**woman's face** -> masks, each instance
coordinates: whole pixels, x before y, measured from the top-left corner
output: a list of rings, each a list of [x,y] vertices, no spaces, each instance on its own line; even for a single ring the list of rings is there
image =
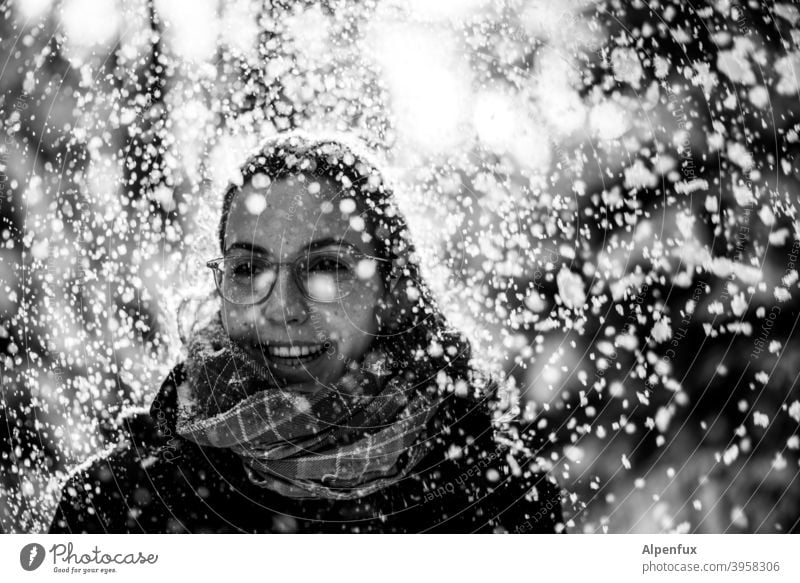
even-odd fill
[[[384,287],[377,264],[361,255],[374,256],[376,250],[354,200],[340,193],[334,182],[326,179],[287,177],[260,188],[248,183],[233,199],[225,231],[225,257],[261,257],[281,263],[270,294],[264,299],[252,305],[236,305],[223,299],[223,321],[229,336],[247,350],[259,362],[264,362],[279,379],[291,384],[312,382],[317,386],[327,386],[339,379],[350,366],[357,366],[368,350],[378,329],[377,321],[384,297]],[[338,274],[345,263],[335,263],[340,256],[343,261],[356,258],[357,274],[346,297],[327,302],[319,301],[322,297],[329,299],[339,294],[324,295],[330,290],[310,290],[317,300],[306,297],[309,287],[320,287],[310,275],[323,274],[330,281],[341,281]],[[298,271],[288,263],[300,260]]]

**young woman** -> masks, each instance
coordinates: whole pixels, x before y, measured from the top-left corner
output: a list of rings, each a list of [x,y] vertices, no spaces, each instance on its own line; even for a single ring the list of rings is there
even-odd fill
[[[111,455],[75,472],[64,490],[51,532],[561,532],[560,491],[545,475],[536,471],[528,438],[500,434],[493,424],[489,405],[497,387],[471,367],[470,343],[447,324],[422,279],[405,223],[378,168],[362,154],[340,142],[286,134],[269,141],[242,169],[242,181],[227,188],[218,232],[222,257],[208,262],[218,287],[210,317],[196,317],[187,338],[187,357],[165,380],[147,416],[128,420],[128,436]]]

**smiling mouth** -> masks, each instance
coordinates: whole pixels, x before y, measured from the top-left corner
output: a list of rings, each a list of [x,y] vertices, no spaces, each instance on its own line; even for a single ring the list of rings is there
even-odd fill
[[[321,357],[325,351],[325,347],[321,344],[263,344],[255,346],[267,359],[275,364],[296,367],[307,365]]]

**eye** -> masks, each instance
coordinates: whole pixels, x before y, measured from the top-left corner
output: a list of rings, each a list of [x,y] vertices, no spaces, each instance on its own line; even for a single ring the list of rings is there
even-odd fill
[[[226,260],[227,268],[224,270],[234,277],[254,277],[264,272],[268,268],[264,262],[243,257],[241,258],[232,258]]]
[[[307,267],[309,272],[320,274],[328,274],[347,275],[352,273],[352,266],[344,259],[337,255],[317,255],[309,258]]]

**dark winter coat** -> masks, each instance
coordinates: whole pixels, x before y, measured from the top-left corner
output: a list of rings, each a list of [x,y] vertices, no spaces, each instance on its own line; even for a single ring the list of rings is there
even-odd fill
[[[448,399],[442,413],[435,420],[451,441],[432,450],[410,476],[393,485],[361,499],[351,501],[290,499],[250,483],[240,459],[227,449],[202,448],[176,434],[177,387],[183,381],[184,371],[180,364],[169,374],[148,414],[128,419],[125,439],[110,456],[73,475],[64,488],[51,533],[136,533],[201,532],[224,533],[300,532],[307,533],[368,532],[438,532],[442,533],[495,532],[550,533],[562,530],[559,489],[542,474],[530,472],[524,459],[509,463],[507,448],[495,444],[486,407],[472,400],[455,397]]]

